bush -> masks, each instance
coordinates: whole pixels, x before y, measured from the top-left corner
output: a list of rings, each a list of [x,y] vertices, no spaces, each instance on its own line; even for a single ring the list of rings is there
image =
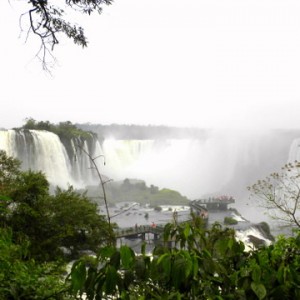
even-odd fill
[[[154,211],[159,212],[163,211],[162,210],[162,207],[160,206],[155,206],[154,209]]]
[[[28,253],[28,241],[20,244],[14,243],[12,239],[13,235],[11,229],[7,228],[5,229],[0,229],[0,295],[0,299],[65,299],[66,287],[64,284],[63,277],[65,270],[62,265],[59,265],[55,263],[38,263],[26,257]]]
[[[74,295],[85,292],[88,300],[99,298],[111,299],[115,298],[128,299],[281,299],[300,299],[300,279],[299,275],[300,265],[300,234],[295,238],[281,238],[273,245],[255,250],[250,253],[245,251],[244,244],[236,240],[234,230],[230,228],[223,229],[219,224],[215,224],[211,229],[207,230],[201,224],[201,219],[194,218],[192,223],[180,224],[167,224],[164,229],[163,237],[165,244],[155,248],[152,253],[146,254],[145,245],[141,248],[141,255],[137,255],[129,246],[113,247],[105,247],[99,252],[97,268],[89,268],[87,273],[84,265],[79,261],[74,264],[71,273],[71,284]],[[167,246],[170,239],[174,242],[173,247]]]
[[[224,220],[224,224],[227,225],[234,225],[238,224],[238,221],[231,217],[225,217]]]

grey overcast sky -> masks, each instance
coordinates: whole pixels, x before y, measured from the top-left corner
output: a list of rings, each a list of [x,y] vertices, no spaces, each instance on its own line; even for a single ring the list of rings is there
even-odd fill
[[[77,17],[85,28],[89,41],[89,47],[84,50],[63,39],[53,53],[58,60],[51,77],[41,70],[39,62],[34,58],[39,46],[37,38],[31,35],[25,44],[26,32],[20,33],[19,15],[26,10],[26,1],[0,0],[0,30],[1,34],[0,65],[1,86],[0,91],[0,127],[9,128],[23,125],[24,118],[31,117],[37,120],[48,120],[55,123],[68,120],[75,122],[138,124],[158,124],[201,127],[300,128],[300,0],[294,0],[148,0],[117,0],[110,6],[105,6],[102,15]]]

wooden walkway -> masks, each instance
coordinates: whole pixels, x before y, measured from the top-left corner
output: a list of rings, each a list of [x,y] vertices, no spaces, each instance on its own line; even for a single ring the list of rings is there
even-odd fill
[[[146,236],[146,234],[153,234],[154,238],[154,240],[158,239],[160,237],[164,230],[164,225],[155,225],[157,226],[149,225],[142,225],[140,226],[131,227],[125,228],[120,228],[116,230],[115,229],[115,234],[116,238],[126,238],[133,239],[140,238],[144,240],[145,240]]]
[[[124,228],[117,228],[115,231],[115,235],[117,239],[122,238],[132,239],[136,239],[141,238],[139,239],[145,240],[147,234],[149,239],[149,234],[150,234],[154,237],[150,239],[158,240],[164,232],[164,228],[165,224],[153,224],[151,225],[143,225]],[[192,210],[205,221],[207,222],[208,220],[208,213],[206,208],[201,205],[202,203],[198,200],[194,201],[193,200],[190,204]],[[177,214],[174,213],[174,217],[178,223],[183,223],[191,221],[189,220],[191,219],[185,220],[181,220],[180,222],[177,218]]]

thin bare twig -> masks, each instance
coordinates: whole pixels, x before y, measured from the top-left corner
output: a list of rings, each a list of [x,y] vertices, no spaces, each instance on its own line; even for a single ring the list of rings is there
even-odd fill
[[[78,145],[74,146],[78,148],[88,156],[90,161],[93,165],[95,170],[96,170],[98,178],[99,178],[102,189],[104,202],[106,210],[106,212],[109,228],[110,239],[110,243],[111,243],[113,239],[112,234],[113,230],[112,229],[111,223],[111,219],[108,206],[107,198],[106,194],[105,185],[108,181],[104,181],[98,167],[96,163],[96,159],[102,157],[104,157],[104,155],[100,155],[96,157],[92,157],[90,153],[83,148],[82,146]]]

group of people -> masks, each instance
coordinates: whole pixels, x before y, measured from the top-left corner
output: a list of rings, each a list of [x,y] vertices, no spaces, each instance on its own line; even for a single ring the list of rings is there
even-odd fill
[[[138,226],[137,222],[135,225],[135,231],[138,232],[140,228],[141,231],[143,227],[145,230],[145,226],[142,227],[142,225]],[[157,223],[156,225],[153,221],[150,226],[153,228],[156,228],[157,227]]]

